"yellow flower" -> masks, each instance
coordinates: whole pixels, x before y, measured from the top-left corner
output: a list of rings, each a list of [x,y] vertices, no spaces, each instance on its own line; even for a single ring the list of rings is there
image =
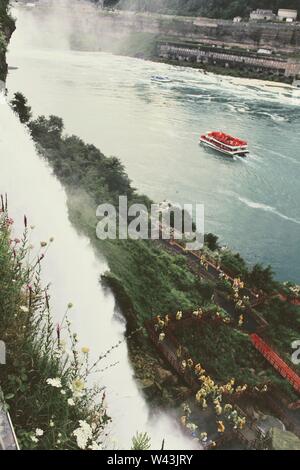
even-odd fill
[[[81,351],[83,352],[81,353],[88,354],[90,351],[89,347],[82,347]]]

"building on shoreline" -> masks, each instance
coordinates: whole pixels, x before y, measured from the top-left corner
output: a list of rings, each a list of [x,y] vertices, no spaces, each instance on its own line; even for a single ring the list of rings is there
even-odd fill
[[[296,21],[298,16],[298,12],[297,10],[287,9],[279,9],[278,12],[278,19],[281,21],[292,22]]]
[[[250,20],[259,21],[273,21],[276,19],[276,15],[274,14],[272,10],[257,9],[257,10],[252,11],[250,14]]]
[[[158,45],[158,53],[161,58],[169,60],[175,60],[181,62],[188,62],[203,65],[219,66],[225,69],[234,69],[255,72],[258,76],[265,73],[271,78],[288,79],[291,81],[300,74],[300,62],[294,61],[272,56],[272,54],[267,54],[263,57],[258,53],[254,52],[230,50],[220,47],[215,47],[199,44],[194,46],[186,43],[166,42],[160,42]]]

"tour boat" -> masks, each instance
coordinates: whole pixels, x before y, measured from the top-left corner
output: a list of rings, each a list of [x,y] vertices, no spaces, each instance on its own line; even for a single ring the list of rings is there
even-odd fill
[[[247,141],[242,140],[234,137],[228,134],[222,132],[216,131],[212,131],[205,134],[201,135],[200,139],[200,143],[216,150],[228,156],[234,157],[235,156],[240,156],[244,157],[249,153]]]
[[[170,83],[171,81],[169,77],[165,76],[164,76],[155,75],[151,77],[151,81],[153,81],[161,83]]]

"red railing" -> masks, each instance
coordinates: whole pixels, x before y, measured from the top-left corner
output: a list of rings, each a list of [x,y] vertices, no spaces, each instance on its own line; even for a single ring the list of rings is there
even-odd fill
[[[298,374],[290,367],[281,358],[275,351],[256,334],[250,334],[251,340],[254,346],[268,361],[280,374],[284,378],[289,382],[298,393],[300,393],[300,378]]]

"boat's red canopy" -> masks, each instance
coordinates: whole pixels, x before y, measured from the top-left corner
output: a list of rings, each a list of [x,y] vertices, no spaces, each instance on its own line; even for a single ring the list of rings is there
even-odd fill
[[[228,146],[235,147],[245,146],[247,145],[247,141],[242,140],[225,133],[217,131],[214,131],[207,134],[207,137],[209,137],[213,138],[219,142]]]

